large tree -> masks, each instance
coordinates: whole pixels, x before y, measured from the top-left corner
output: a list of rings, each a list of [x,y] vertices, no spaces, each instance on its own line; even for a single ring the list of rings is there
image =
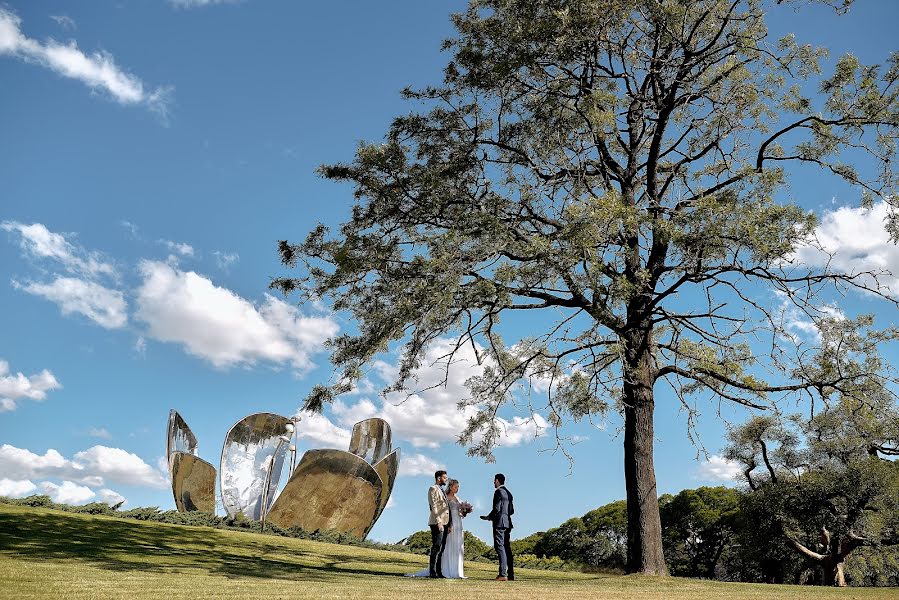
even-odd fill
[[[666,574],[653,461],[653,419],[656,384],[668,380],[678,395],[703,392],[750,407],[768,407],[771,394],[804,388],[815,382],[782,380],[785,355],[761,356],[748,343],[781,325],[763,288],[777,290],[800,311],[819,318],[820,294],[831,283],[877,288],[876,278],[794,263],[795,249],[813,244],[814,216],[779,195],[792,164],[812,165],[873,195],[892,196],[897,114],[897,58],[884,67],[864,66],[851,55],[839,59],[829,77],[820,76],[821,50],[786,39],[769,40],[764,11],[785,8],[755,0],[473,0],[467,12],[452,16],[459,35],[444,45],[452,54],[442,85],[404,92],[422,108],[393,122],[383,143],[360,145],[353,162],[322,167],[324,177],[355,184],[353,216],[334,233],[320,225],[301,243],[280,242],[282,262],[306,271],[274,280],[273,287],[332,299],[335,309],[353,314],[359,328],[330,340],[338,373],[329,385],[316,386],[305,403],[317,410],[363,375],[364,366],[396,340],[405,344],[395,390],[404,389],[431,341],[448,335],[471,347],[484,362],[484,374],[469,381],[471,394],[460,403],[478,408],[459,440],[488,459],[499,432],[498,413],[520,383],[534,377],[552,378],[545,409],[556,432],[564,422],[603,413],[612,404],[623,414],[629,571]],[[500,319],[513,314],[533,314],[531,335],[504,344]]]

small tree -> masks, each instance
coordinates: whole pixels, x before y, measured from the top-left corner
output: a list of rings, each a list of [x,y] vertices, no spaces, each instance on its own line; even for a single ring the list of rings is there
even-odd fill
[[[758,528],[777,531],[797,553],[820,568],[824,585],[845,586],[844,563],[854,550],[863,546],[899,544],[899,463],[883,459],[881,455],[895,455],[899,446],[899,416],[894,397],[886,388],[882,377],[850,378],[853,384],[819,389],[825,408],[807,419],[795,414],[784,420],[775,416],[757,417],[731,432],[726,456],[741,463],[751,499],[745,507],[759,523]],[[886,369],[877,354],[876,343],[867,340],[894,336],[894,332],[866,337],[859,333],[859,326],[871,323],[866,318],[855,321],[825,321],[822,333],[824,350],[818,357],[817,368],[825,370],[835,369],[850,375],[854,372],[874,372]]]
[[[783,327],[764,288],[776,290],[809,317],[821,317],[821,293],[832,284],[879,289],[873,273],[838,273],[824,260],[819,267],[794,262],[798,247],[814,247],[814,216],[777,196],[787,182],[789,165],[804,164],[853,183],[869,195],[890,198],[896,184],[892,172],[899,108],[899,62],[894,55],[886,67],[866,66],[850,55],[840,59],[830,77],[821,77],[818,60],[826,52],[787,38],[769,41],[766,25],[763,0],[472,0],[467,12],[452,17],[459,36],[444,45],[452,54],[442,85],[404,92],[427,109],[395,120],[382,144],[361,144],[352,163],[322,167],[324,177],[354,184],[357,203],[336,236],[320,225],[299,244],[279,242],[280,257],[287,266],[305,265],[303,275],[276,279],[271,286],[287,293],[300,289],[313,298],[331,298],[335,309],[353,314],[359,331],[342,333],[329,342],[338,375],[330,385],[316,387],[305,401],[313,411],[350,388],[368,362],[398,340],[405,345],[394,391],[404,389],[430,343],[442,335],[458,338],[457,349],[468,343],[485,365],[483,376],[470,380],[471,397],[459,400],[478,409],[459,439],[474,454],[490,458],[500,431],[496,416],[520,383],[534,376],[552,380],[544,409],[557,435],[564,422],[603,414],[612,405],[623,415],[629,571],[665,575],[653,456],[655,386],[668,381],[679,396],[702,392],[753,408],[770,407],[769,394],[829,383],[781,380],[795,365],[775,349]],[[501,318],[522,312],[535,314],[533,331],[509,347],[502,342]],[[768,356],[749,349],[762,333],[773,336]],[[806,96],[804,80],[819,78],[820,95]],[[852,157],[865,161],[861,171],[849,164]]]

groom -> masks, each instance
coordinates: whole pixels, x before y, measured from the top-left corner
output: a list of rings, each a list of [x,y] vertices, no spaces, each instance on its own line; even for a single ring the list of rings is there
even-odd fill
[[[429,522],[432,542],[429,559],[429,578],[444,578],[441,565],[441,560],[447,537],[452,525],[450,509],[443,487],[447,482],[448,476],[445,470],[437,470],[435,474],[435,484],[428,489],[428,499],[430,511]]]
[[[505,487],[505,476],[500,473],[495,475],[494,484],[495,488],[492,511],[487,515],[479,518],[491,521],[493,527],[494,547],[499,559],[499,573],[495,580],[504,581],[514,580],[513,557],[510,542],[510,531],[513,527],[511,517],[514,513],[513,496]]]

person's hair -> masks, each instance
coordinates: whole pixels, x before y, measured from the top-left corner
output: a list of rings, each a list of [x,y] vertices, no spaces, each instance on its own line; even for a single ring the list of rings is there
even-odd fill
[[[495,475],[495,480],[499,481],[500,485],[504,485],[505,483],[505,475],[501,473],[499,473]]]
[[[446,474],[448,473],[444,470],[439,470],[434,473],[435,481],[441,477],[441,476]]]
[[[449,479],[447,485],[447,491],[451,491],[454,485],[458,485],[459,484],[459,480],[455,479]]]

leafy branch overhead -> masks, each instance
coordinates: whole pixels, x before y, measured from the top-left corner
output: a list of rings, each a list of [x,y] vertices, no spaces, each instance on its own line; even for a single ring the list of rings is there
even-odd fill
[[[819,76],[824,50],[798,44],[792,37],[769,41],[760,2],[478,2],[454,19],[460,37],[445,44],[453,54],[442,86],[404,93],[433,107],[395,120],[384,144],[361,144],[355,162],[322,167],[323,176],[356,184],[357,206],[336,237],[320,225],[299,246],[281,242],[281,256],[289,266],[302,260],[308,276],[276,279],[272,285],[287,292],[300,287],[334,299],[336,309],[351,311],[361,330],[332,340],[335,364],[344,368],[343,383],[358,376],[363,365],[392,341],[408,339],[400,385],[434,337],[458,332],[493,361],[492,381],[483,381],[477,397],[496,409],[514,381],[529,373],[561,379],[574,370],[586,377],[595,398],[605,398],[620,373],[621,341],[636,330],[653,328],[657,375],[689,378],[686,390],[709,389],[754,406],[767,384],[744,374],[756,360],[748,351],[734,352],[731,340],[758,331],[756,316],[770,329],[775,317],[749,285],[760,281],[783,291],[804,311],[815,317],[814,297],[827,282],[880,289],[868,276],[809,269],[789,260],[796,247],[811,244],[815,217],[795,204],[775,202],[775,192],[785,184],[789,162],[809,162],[889,199],[896,180],[889,167],[895,149],[897,56],[885,68],[861,65],[853,55],[840,58],[833,73],[820,79],[820,96],[806,98],[797,82]],[[510,310],[550,309],[557,322],[528,343],[505,349],[498,335],[500,316]],[[867,181],[841,157],[851,148],[864,148],[882,167]],[[552,406],[561,412],[585,402],[562,394]],[[316,393],[309,399],[312,409],[332,395]]]

